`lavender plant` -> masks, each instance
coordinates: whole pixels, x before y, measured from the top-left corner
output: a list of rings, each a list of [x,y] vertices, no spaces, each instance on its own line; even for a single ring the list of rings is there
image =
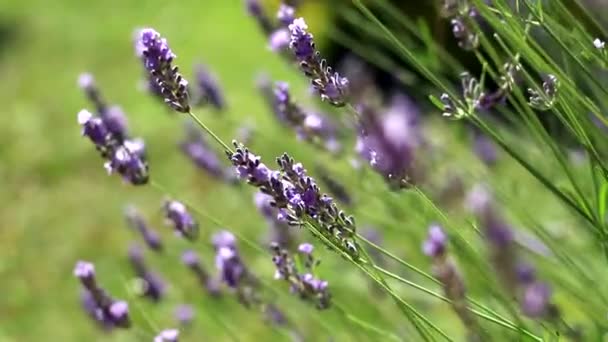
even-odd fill
[[[573,18],[562,0],[542,6],[530,2],[442,1],[443,25],[452,32],[455,43],[479,63],[480,71],[468,70],[447,57],[446,67],[459,66],[458,70],[443,70],[441,65],[432,65],[418,49],[421,41],[435,58],[450,53],[419,30],[412,29],[412,18],[399,18],[387,0],[353,1],[359,12],[346,12],[351,21],[360,21],[360,30],[380,41],[406,62],[397,68],[416,72],[424,96],[429,95],[444,117],[467,122],[473,132],[474,148],[464,156],[455,153],[459,129],[421,116],[430,106],[412,101],[402,88],[393,96],[372,98],[369,91],[350,92],[350,81],[333,70],[319,52],[304,18],[295,18],[294,4],[280,5],[276,21],[269,18],[259,1],[246,1],[248,11],[276,51],[288,50],[320,99],[349,114],[344,121],[326,119],[295,102],[286,84],[260,83],[263,97],[280,122],[304,139],[326,147],[315,152],[315,165],[305,147],[270,144],[263,131],[254,144],[234,142],[230,147],[192,111],[187,82],[173,63],[175,57],[166,40],[152,28],[140,30],[136,47],[155,93],[176,112],[185,113],[225,151],[236,175],[255,190],[255,203],[263,221],[245,208],[253,206],[245,188],[231,187],[228,219],[245,226],[234,229],[204,206],[192,205],[174,194],[162,204],[164,217],[177,234],[193,243],[180,259],[195,276],[205,296],[213,296],[221,310],[200,308],[219,323],[223,332],[238,340],[242,333],[221,319],[230,308],[221,286],[248,310],[247,316],[259,312],[278,333],[286,329],[294,340],[313,322],[338,340],[364,339],[375,340],[544,340],[546,336],[563,336],[572,340],[593,340],[605,335],[606,325],[600,318],[608,304],[597,259],[608,256],[606,143],[597,122],[605,123],[606,85],[594,79],[586,60],[598,61],[605,57],[603,41],[590,35],[581,23],[569,30],[559,19]],[[79,123],[107,163],[107,168],[135,185],[150,183],[168,197],[159,180],[149,181],[143,143],[130,138],[122,114],[106,104],[90,75],[83,75],[79,82],[97,113],[80,112]],[[474,217],[450,209],[449,215],[437,203],[463,204],[462,185],[485,177],[495,186],[511,187],[525,177],[540,181],[540,188],[526,192],[554,205],[569,228],[560,234],[530,227],[518,229],[510,216],[525,210],[498,210],[487,190],[476,187],[467,200]],[[106,329],[131,325],[126,303],[112,299],[95,281],[92,265],[81,262],[74,271],[84,287],[83,302],[88,313]],[[205,139],[192,125],[179,148],[198,166],[222,182],[231,178]],[[163,295],[164,284],[149,270],[139,249],[130,249],[129,257],[137,276],[145,282],[142,294],[158,301]],[[565,156],[566,146],[548,129],[541,115],[553,117],[574,145],[585,152],[585,171],[572,165]],[[209,235],[207,228],[199,231],[199,222],[223,228],[209,238],[214,257],[218,281],[204,268],[196,237]],[[197,86],[215,108],[224,109],[223,96],[206,70],[199,72]],[[151,249],[160,250],[160,240],[133,209],[126,218]],[[325,257],[322,277],[317,269],[319,249],[306,242],[292,250],[304,230],[331,252]],[[276,158],[276,167],[268,166],[248,146],[264,152],[263,143],[289,151]],[[377,240],[359,234],[354,214],[366,224],[373,224],[387,237],[381,246]],[[273,229],[270,252],[247,237],[259,227]],[[311,173],[292,156],[317,166],[328,160],[343,176],[336,181],[322,165]],[[292,305],[311,305],[324,312],[301,313],[309,319],[288,320]],[[182,327],[193,325],[191,307],[180,307],[175,314]],[[357,154],[381,177],[368,177],[367,166],[353,171],[349,163]],[[155,341],[177,341],[179,331],[154,329]],[[402,315],[396,315],[394,306],[376,304],[378,290],[388,295]],[[444,175],[461,180],[453,191],[442,191]],[[273,265],[276,279],[288,283],[289,290],[267,281]],[[346,132],[340,143],[356,145],[349,149],[337,149],[337,130]],[[333,198],[321,190],[317,178],[352,214],[347,214]],[[514,160],[497,163],[496,145]],[[450,305],[453,312],[439,312],[435,298]],[[422,253],[431,259],[432,275],[424,271]],[[423,227],[430,221],[441,221],[442,227],[432,225],[425,240]],[[523,171],[508,173],[502,164],[523,166]],[[521,198],[509,188],[507,192],[516,200],[530,202],[538,198]],[[572,52],[582,41],[587,42],[582,55]],[[563,49],[559,59],[544,44]],[[371,287],[359,286],[363,276],[375,286]],[[388,192],[384,184],[409,191]],[[382,59],[373,61],[378,65],[396,67]],[[374,313],[358,318],[361,307]],[[588,286],[596,301],[580,291]],[[173,242],[163,242],[163,250],[174,249]],[[474,164],[474,153],[487,167]],[[453,176],[454,165],[465,177]],[[583,245],[589,256],[576,254]],[[290,294],[303,300],[292,304]],[[451,322],[459,319],[465,331]],[[351,298],[362,298],[355,304],[346,302]],[[591,259],[589,270],[580,267]],[[311,339],[319,339],[317,332],[310,332]],[[537,37],[542,31],[549,42]],[[397,35],[405,27],[406,36]]]

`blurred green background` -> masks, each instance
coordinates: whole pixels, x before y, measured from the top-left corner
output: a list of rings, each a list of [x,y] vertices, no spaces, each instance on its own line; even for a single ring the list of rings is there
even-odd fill
[[[306,99],[306,84],[283,60],[266,49],[267,42],[238,0],[177,1],[78,1],[74,0],[38,1],[3,0],[0,4],[0,97],[3,108],[0,123],[0,318],[0,341],[91,341],[95,340],[150,341],[157,330],[176,326],[172,316],[176,303],[196,304],[196,321],[191,331],[185,331],[183,341],[227,341],[226,329],[214,319],[218,318],[232,328],[240,340],[288,340],[285,334],[264,324],[259,313],[242,309],[230,295],[219,301],[207,298],[179,259],[180,252],[189,246],[200,252],[209,268],[213,268],[212,253],[207,243],[209,234],[219,228],[202,219],[203,238],[193,246],[177,239],[162,223],[161,202],[163,195],[151,187],[136,188],[123,184],[117,176],[108,177],[92,144],[81,137],[75,113],[89,106],[77,85],[78,74],[91,71],[108,101],[122,106],[129,119],[131,132],[146,139],[152,178],[172,192],[192,202],[253,241],[260,241],[266,228],[252,204],[251,191],[218,184],[193,167],[175,147],[182,134],[182,118],[170,112],[154,98],[137,89],[143,71],[133,52],[132,36],[135,28],[151,25],[167,38],[185,75],[191,77],[192,64],[201,60],[212,69],[226,93],[229,110],[224,117],[209,110],[197,112],[227,142],[235,135],[240,122],[255,126],[258,131],[252,146],[271,164],[272,157],[286,151],[309,165],[331,161],[311,148],[297,143],[295,137],[275,123],[255,88],[255,77],[264,70],[274,79],[291,81],[301,98]],[[126,228],[122,213],[128,202],[137,205],[156,229],[162,232],[167,247],[164,257],[148,254],[150,263],[171,285],[167,300],[157,305],[135,298],[131,286],[132,273],[126,259],[127,246],[138,237]],[[103,335],[80,308],[78,282],[71,273],[75,262],[81,258],[96,263],[99,281],[116,297],[129,300],[136,329]],[[368,285],[356,272],[343,272],[340,259],[322,252],[324,259],[320,272],[325,275],[341,270],[332,286],[337,301],[353,312],[392,331],[403,331],[402,322],[388,298],[369,298]],[[402,215],[389,230],[388,244],[399,254],[423,260],[419,247],[431,217],[421,204],[412,203],[412,194],[389,195],[388,200],[410,209],[417,215]],[[285,311],[314,341],[331,336],[337,341],[350,340],[352,331],[335,312],[320,313],[290,297],[286,288],[277,283],[284,296],[275,298]],[[566,223],[554,206],[520,168],[508,163],[495,173],[497,181],[515,197],[525,187],[527,203],[538,203],[536,213],[540,217],[548,210],[552,219]],[[430,133],[436,144],[450,144],[450,152],[438,155],[444,169],[449,168],[448,160],[458,159],[470,174],[486,177],[484,169],[463,146],[451,144],[450,133],[433,126]],[[322,31],[329,13],[320,2],[309,2],[301,11],[315,34]],[[272,282],[271,258],[242,246],[247,263],[256,273]],[[453,316],[445,305],[430,306],[435,300],[410,296],[437,320]],[[383,223],[383,207],[372,197],[362,197],[358,202]],[[374,176],[367,188],[386,192],[380,179]],[[357,184],[356,176],[343,170],[341,180]],[[459,324],[444,327],[449,333],[461,333]],[[466,142],[466,136],[456,129],[453,135]],[[361,332],[361,340],[379,339]],[[405,239],[401,228],[413,230]]]

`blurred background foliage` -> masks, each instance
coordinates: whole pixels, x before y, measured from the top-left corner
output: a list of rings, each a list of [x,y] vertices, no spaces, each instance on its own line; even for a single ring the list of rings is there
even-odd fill
[[[141,67],[133,52],[133,32],[137,27],[152,26],[168,38],[183,72],[191,78],[193,64],[202,61],[210,67],[225,90],[229,111],[222,115],[206,109],[198,113],[225,141],[237,135],[241,123],[255,128],[252,147],[268,161],[286,150],[310,168],[323,163],[356,194],[354,209],[361,227],[374,224],[384,233],[387,249],[427,269],[429,264],[419,251],[428,225],[440,218],[413,193],[392,194],[377,175],[353,173],[345,160],[335,160],[300,142],[276,123],[254,85],[259,72],[267,72],[273,79],[289,81],[301,100],[307,101],[307,84],[287,63],[267,49],[267,42],[238,0],[176,1],[149,1],[1,0],[0,6],[0,100],[3,105],[0,127],[0,294],[0,341],[38,341],[149,340],[157,330],[175,325],[171,314],[178,303],[195,303],[197,320],[191,330],[184,333],[185,340],[228,340],[227,331],[212,317],[221,317],[242,340],[285,339],[285,335],[265,324],[259,314],[244,309],[228,296],[220,301],[206,297],[186,268],[179,265],[179,253],[190,245],[172,238],[172,231],[162,225],[161,194],[150,187],[135,188],[122,184],[117,177],[107,177],[93,148],[81,137],[75,114],[88,104],[75,82],[82,71],[92,72],[107,99],[125,109],[134,135],[146,138],[152,177],[181,198],[185,198],[220,220],[224,226],[261,243],[266,227],[253,205],[251,191],[219,184],[194,167],[176,150],[182,134],[182,120],[139,89]],[[463,190],[479,180],[491,184],[510,206],[509,218],[517,222],[542,222],[562,241],[582,245],[587,237],[573,236],[569,226],[579,224],[518,165],[504,157],[491,172],[470,152],[471,134],[465,127],[431,118],[424,129],[435,151],[428,159],[436,195],[453,179],[461,180]],[[132,273],[125,257],[128,244],[137,237],[126,228],[122,213],[127,203],[134,203],[164,236],[168,247],[164,257],[153,256],[150,262],[171,285],[168,299],[157,306],[135,297],[131,288]],[[79,286],[71,271],[77,259],[94,260],[101,283],[118,296],[129,300],[137,330],[104,335],[85,317],[79,303]],[[380,325],[397,333],[403,329],[389,298],[370,298],[367,282],[358,273],[342,271],[343,263],[330,253],[321,253],[324,262],[320,272],[330,280],[336,300],[349,310],[370,321],[382,316]],[[322,314],[290,297],[282,283],[273,286],[284,293],[277,301],[314,341],[331,336],[337,341],[351,340],[353,331],[331,328],[346,325],[339,314],[329,311]],[[336,60],[345,54],[336,35],[352,32],[344,23],[347,11],[332,1],[306,1],[298,14],[306,17],[312,32],[329,39],[320,45]],[[439,322],[456,321],[446,306],[406,288],[399,290]],[[246,262],[261,277],[271,279],[273,271],[269,256],[242,245]],[[440,42],[450,27],[425,12],[426,1],[404,2],[405,11],[429,19]],[[209,268],[213,268],[213,252],[205,245],[211,232],[221,228],[201,218],[203,237],[193,248],[200,252]],[[452,212],[446,197],[446,209],[453,213],[451,225],[463,227],[463,234],[473,235],[457,204]],[[402,74],[406,88],[414,98],[424,98],[429,92],[411,90],[418,86],[415,75]],[[464,269],[472,293],[476,293],[476,269]],[[463,334],[458,322],[441,327],[453,335]],[[569,277],[546,267],[542,275],[552,279]],[[398,83],[384,73],[378,76],[389,90]],[[598,263],[581,256],[591,271],[603,272]],[[568,311],[567,296],[558,291],[556,300]],[[515,144],[525,145],[514,132],[509,138]],[[574,320],[585,315],[573,309],[569,314]],[[359,331],[362,341],[378,338]],[[278,2],[267,1],[271,14]],[[540,152],[530,147],[529,156],[540,156]],[[370,42],[370,38],[356,38],[361,45]],[[553,173],[549,166],[543,171]]]

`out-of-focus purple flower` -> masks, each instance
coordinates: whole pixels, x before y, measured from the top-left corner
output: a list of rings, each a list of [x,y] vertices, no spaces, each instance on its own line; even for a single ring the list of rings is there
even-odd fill
[[[143,64],[150,74],[152,78],[160,87],[166,103],[173,109],[179,112],[186,113],[190,111],[189,97],[187,91],[188,82],[180,74],[177,66],[173,66],[172,63],[176,55],[171,51],[165,38],[162,38],[160,34],[151,28],[144,28],[139,33],[139,40],[136,45],[136,52],[141,52],[141,56]]]
[[[130,327],[130,321],[128,313],[128,306],[126,302],[114,299],[108,295],[106,291],[97,284],[95,277],[95,269],[92,263],[84,261],[78,261],[74,269],[74,274],[81,282],[84,292],[80,295],[84,310],[105,329],[111,329],[117,327],[126,328]]]
[[[447,237],[439,225],[434,225],[429,228],[428,238],[423,244],[423,251],[425,255],[432,257],[441,257],[445,252],[447,240]]]
[[[280,28],[270,34],[269,39],[269,47],[271,51],[278,52],[284,51],[285,49],[289,47],[290,39],[290,33],[288,29],[284,28]]]
[[[145,148],[142,140],[125,141],[124,145],[117,147],[110,156],[109,160],[104,165],[109,174],[117,173],[121,175],[124,181],[136,185],[140,185],[147,184],[149,179],[148,164],[144,157]]]
[[[200,284],[207,292],[209,294],[213,296],[217,296],[220,294],[220,290],[218,282],[210,276],[205,268],[201,263],[199,258],[195,252],[191,250],[186,250],[182,255],[181,259],[184,264],[194,273],[198,280]]]
[[[279,219],[279,209],[272,205],[273,200],[271,196],[258,191],[254,196],[254,201],[258,210],[265,219],[270,229],[270,236],[268,241],[275,241],[279,243],[283,246],[291,246],[294,241],[293,233],[285,220]]]
[[[281,4],[277,13],[277,18],[281,23],[282,25],[287,26],[292,23],[295,18],[294,15],[295,15],[295,11],[294,7],[285,4]]]
[[[143,252],[139,246],[134,245],[129,248],[129,260],[137,276],[141,282],[140,295],[147,297],[154,301],[159,301],[164,295],[166,287],[165,282],[161,279],[159,275],[151,271],[146,264],[143,257]]]
[[[212,240],[216,253],[215,259],[216,269],[218,270],[221,281],[236,292],[239,302],[248,307],[254,304],[259,304],[260,300],[258,290],[258,280],[250,273],[240,257],[237,247],[235,238],[233,234],[225,230],[220,231],[213,235]]]
[[[186,134],[184,139],[180,143],[180,150],[198,167],[207,172],[212,176],[219,179],[228,179],[228,174],[219,159],[216,153],[208,144],[198,129],[191,124],[187,124],[185,127]]]
[[[79,76],[78,81],[79,85],[91,103],[95,106],[96,112],[101,119],[112,136],[115,139],[120,143],[129,137],[128,132],[128,124],[125,114],[119,106],[111,106],[106,103],[102,96],[100,91],[97,86],[93,75],[89,73],[84,73]]]
[[[100,117],[96,117],[91,113],[84,109],[79,112],[77,116],[78,122],[82,127],[82,135],[87,137],[95,144],[98,149],[106,149],[107,142],[109,138],[109,131],[102,119]]]
[[[194,313],[195,315],[194,308],[190,305],[184,304],[177,306],[174,312],[174,316],[178,322],[182,325],[187,325],[191,324],[194,318]]]
[[[289,283],[291,292],[299,296],[302,300],[312,302],[319,310],[328,309],[331,303],[331,296],[328,287],[328,282],[315,278],[312,274],[313,268],[318,264],[312,255],[312,250],[309,246],[305,246],[304,250],[310,250],[310,253],[307,253],[307,257],[311,259],[310,262],[306,262],[304,266],[305,270],[300,271],[293,259],[286,250],[280,247],[276,242],[270,245],[273,253],[273,262],[276,268],[275,275],[275,279],[280,279]]]
[[[162,331],[154,338],[154,342],[178,342],[179,335],[179,331],[176,329],[168,329]]]
[[[333,72],[332,68],[327,66],[327,62],[320,57],[320,53],[316,50],[312,33],[308,33],[308,27],[303,18],[296,18],[289,26],[291,37],[289,46],[291,50],[300,64],[300,68],[311,81],[312,85],[323,101],[327,101],[331,104],[338,107],[344,106],[347,101],[349,84],[347,79],[341,76],[337,72]]]
[[[540,282],[534,282],[524,287],[521,305],[522,310],[526,316],[533,318],[540,318],[546,316],[549,312],[551,305],[551,301],[552,291],[548,285]]]
[[[162,251],[162,243],[159,235],[156,231],[149,227],[148,223],[147,223],[134,206],[128,206],[125,211],[125,217],[129,226],[133,229],[139,232],[149,248],[156,251]]]
[[[273,30],[274,26],[270,19],[265,12],[262,5],[259,0],[245,0],[246,9],[249,15],[253,17],[256,21],[263,33],[266,35],[270,34]]]
[[[217,249],[223,247],[231,248],[232,249],[236,249],[236,240],[235,236],[231,232],[224,230],[223,230],[213,234],[212,238],[212,242],[213,246]]]
[[[308,243],[303,243],[298,246],[298,251],[301,253],[308,255],[312,254],[314,247],[312,244]]]
[[[337,128],[326,116],[316,113],[304,110],[293,100],[290,93],[288,84],[283,82],[277,82],[274,89],[274,102],[271,108],[273,109],[278,120],[283,124],[295,130],[298,138],[319,145],[331,152],[336,153],[340,151],[340,144],[337,138]]]
[[[102,118],[95,116],[88,111],[83,109],[78,114],[78,122],[82,127],[82,134],[87,137],[93,142],[103,158],[108,159],[104,166],[109,173],[119,173],[125,181],[135,185],[142,185],[147,183],[149,178],[147,162],[145,158],[145,147],[142,139],[123,140],[112,132]]]
[[[225,98],[223,92],[220,87],[216,77],[211,73],[205,65],[200,63],[195,66],[195,75],[198,94],[196,105],[203,105],[207,102],[213,106],[216,110],[221,111],[225,110],[226,106]]]
[[[468,302],[466,296],[466,288],[463,280],[454,263],[447,255],[447,237],[440,226],[436,225],[432,225],[429,229],[428,238],[423,244],[423,250],[426,255],[432,258],[433,266],[433,274],[441,283],[445,296],[450,299],[452,308],[463,323],[467,330],[471,340],[480,340],[480,329],[474,317],[468,309]]]
[[[85,92],[85,94],[89,100],[94,105],[97,112],[100,115],[107,110],[108,105],[103,98],[96,83],[93,75],[89,73],[83,73],[79,75],[78,82],[79,87]]]
[[[124,301],[116,301],[111,304],[109,308],[110,316],[115,323],[119,326],[130,326],[129,317],[129,310],[128,303]]]
[[[418,110],[411,101],[404,96],[398,95],[393,100],[389,109],[381,115],[370,107],[365,105],[360,106],[361,118],[361,125],[356,150],[362,158],[368,161],[373,168],[385,178],[389,185],[395,188],[403,188],[417,182],[421,171],[416,169],[421,167],[416,161],[416,154],[423,144],[423,140],[418,125]]]
[[[498,152],[494,143],[486,136],[480,133],[475,133],[474,138],[473,146],[476,154],[479,158],[482,161],[488,166],[494,166],[498,159]]]
[[[197,238],[199,231],[199,227],[193,216],[189,212],[183,203],[173,200],[165,200],[163,207],[167,223],[172,225],[177,234],[190,240],[193,240]]]

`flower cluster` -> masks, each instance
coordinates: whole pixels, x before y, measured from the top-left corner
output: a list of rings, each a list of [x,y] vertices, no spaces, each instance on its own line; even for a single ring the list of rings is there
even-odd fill
[[[281,248],[279,244],[274,243],[270,246],[273,253],[272,259],[276,268],[275,275],[275,279],[285,280],[290,286],[290,292],[297,295],[303,300],[314,303],[317,308],[321,310],[329,308],[331,304],[331,294],[330,294],[327,281],[320,280],[313,275],[315,267],[319,264],[319,260],[315,259],[313,255],[313,246],[307,243],[301,244],[298,249],[299,254],[304,258],[303,271],[299,270],[297,265],[294,259],[286,249]]]
[[[477,324],[474,318],[468,308],[465,285],[461,276],[452,260],[447,256],[447,236],[439,226],[434,225],[429,228],[427,240],[423,244],[423,252],[433,260],[433,273],[441,283],[446,297],[450,299],[452,308],[461,320],[471,335],[477,335],[479,331]],[[470,340],[480,340],[471,336]]]
[[[93,105],[96,113],[101,119],[109,132],[118,143],[123,143],[125,139],[129,139],[127,118],[121,108],[115,105],[109,105],[104,99],[99,88],[98,87],[92,74],[84,73],[79,76],[78,83],[80,87],[84,92],[86,96]]]
[[[226,171],[215,151],[210,147],[204,137],[197,128],[190,123],[187,123],[185,127],[186,134],[184,139],[180,142],[179,146],[182,153],[186,156],[199,168],[215,178],[225,180],[229,180],[232,178]]]
[[[163,205],[163,209],[165,213],[167,224],[172,225],[177,235],[184,237],[190,240],[193,240],[197,238],[199,233],[199,228],[198,224],[194,218],[189,212],[183,203],[173,200],[166,199]]]
[[[139,232],[144,240],[147,246],[151,249],[155,251],[162,251],[162,243],[159,235],[156,231],[149,227],[148,223],[147,223],[134,206],[128,206],[125,211],[125,217],[128,224],[131,228]]]
[[[195,313],[194,308],[190,305],[186,304],[182,304],[178,306],[177,306],[174,311],[174,316],[176,320],[181,324],[179,325],[185,326],[190,325],[194,319],[195,315]]]
[[[208,103],[215,109],[218,111],[222,111],[226,109],[226,103],[222,89],[221,89],[215,76],[208,70],[206,66],[202,64],[195,65],[195,75],[197,90],[197,97],[194,103],[199,106]]]
[[[185,265],[194,273],[198,280],[200,284],[207,292],[209,294],[213,296],[220,296],[220,290],[218,282],[209,275],[207,271],[201,263],[199,258],[195,252],[191,250],[186,250],[182,255],[181,259],[184,265]]]
[[[99,116],[95,116],[88,111],[83,109],[77,115],[78,122],[82,127],[82,135],[87,137],[93,142],[103,158],[108,161],[103,165],[110,174],[115,173],[120,174],[125,181],[134,185],[142,185],[147,183],[149,179],[148,166],[146,159],[144,142],[140,139],[123,140],[121,136],[114,134],[104,119]]]
[[[278,217],[278,209],[272,205],[272,198],[270,195],[257,191],[254,196],[254,201],[257,208],[264,218],[271,229],[271,232],[269,241],[275,241],[284,246],[291,246],[293,243],[295,238],[286,221]]]
[[[117,327],[122,328],[128,328],[131,324],[129,316],[128,304],[120,300],[116,300],[109,296],[107,292],[97,284],[94,265],[88,262],[82,261],[78,261],[74,269],[74,274],[80,281],[83,287],[82,302],[85,309],[92,319],[99,323],[103,328],[110,329]]]
[[[281,4],[277,13],[278,24],[274,30],[269,37],[269,46],[272,51],[277,52],[282,52],[287,50],[289,46],[290,40],[290,32],[288,26],[293,22],[295,13],[295,9],[290,6],[285,4]]]
[[[418,112],[410,100],[403,96],[396,96],[388,110],[382,116],[371,107],[366,105],[361,105],[359,110],[361,117],[359,133],[355,151],[364,159],[379,173],[383,176],[389,185],[395,189],[404,188],[416,183],[421,174],[420,170],[415,169],[421,165],[416,163],[416,152],[423,145],[423,141],[418,124]]]
[[[258,280],[248,271],[239,254],[236,243],[236,239],[232,233],[224,230],[218,232],[212,236],[212,243],[216,252],[215,263],[220,276],[221,281],[236,292],[239,302],[248,307],[261,304],[261,300],[258,291]]]
[[[274,102],[272,107],[279,121],[285,125],[292,128],[296,131],[298,138],[321,146],[331,152],[336,153],[340,151],[340,144],[337,139],[337,128],[326,116],[308,111],[306,111],[299,106],[292,97],[287,83],[281,82],[277,82],[274,89]]]
[[[559,81],[556,76],[549,74],[545,79],[542,84],[542,90],[537,90],[529,88],[528,92],[530,96],[529,101],[530,106],[534,108],[539,110],[544,111],[551,109],[554,105],[556,101],[559,87]]]
[[[341,211],[331,197],[322,194],[314,179],[308,176],[306,171],[301,163],[296,163],[289,155],[285,154],[276,159],[280,170],[273,171],[260,161],[260,157],[253,154],[244,146],[234,141],[235,152],[228,155],[238,174],[241,179],[246,179],[248,183],[258,188],[263,193],[270,195],[272,199],[271,205],[279,209],[279,216],[293,226],[300,226],[306,224],[312,224],[324,238],[324,242],[337,247],[354,259],[359,259],[359,248],[355,238],[356,232],[354,218]]]
[[[514,233],[509,225],[501,218],[493,207],[491,195],[485,187],[478,185],[470,193],[468,199],[469,208],[473,211],[485,231],[485,235],[491,251],[491,260],[505,289],[509,291],[512,296],[519,299],[522,312],[530,318],[555,318],[559,315],[557,307],[552,303],[550,287],[536,279],[533,267],[523,262],[519,261],[515,246]]]
[[[187,90],[188,83],[181,75],[177,66],[171,65],[176,56],[169,47],[165,38],[162,38],[160,34],[151,28],[145,28],[140,31],[138,40],[136,42],[136,53],[142,60],[144,66],[150,76],[150,80],[155,83],[166,103],[177,112],[188,113],[190,110],[189,98]]]
[[[459,47],[465,50],[473,50],[477,48],[479,44],[479,34],[475,25],[475,21],[478,19],[479,15],[478,11],[466,1],[459,1],[447,0],[443,2],[442,11],[442,16],[450,19],[453,36],[458,42]]]
[[[327,61],[321,58],[320,53],[316,50],[313,35],[308,32],[308,26],[302,17],[294,20],[289,26],[290,34],[291,32],[289,47],[294,54],[303,72],[311,81],[311,85],[320,96],[323,101],[327,101],[331,104],[338,107],[344,106],[348,101],[348,79],[341,76],[337,72],[333,72],[332,68],[327,65]]]
[[[131,264],[138,279],[138,288],[137,290],[141,296],[147,297],[154,301],[159,301],[165,294],[166,285],[160,276],[149,269],[143,258],[143,252],[139,246],[134,245],[129,248],[128,256]]]

